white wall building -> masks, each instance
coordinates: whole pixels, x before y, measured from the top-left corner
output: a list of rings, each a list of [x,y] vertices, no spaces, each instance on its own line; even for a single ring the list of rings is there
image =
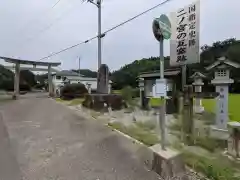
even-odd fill
[[[94,78],[86,77],[75,72],[71,71],[64,70],[53,74],[52,75],[52,80],[55,92],[61,88],[64,84],[64,82],[68,81],[70,84],[77,83],[81,83],[85,85],[87,89],[88,85],[87,87],[88,83],[91,87],[91,90],[94,91],[96,91],[97,87],[97,78]],[[111,81],[109,81],[109,94],[111,91]]]

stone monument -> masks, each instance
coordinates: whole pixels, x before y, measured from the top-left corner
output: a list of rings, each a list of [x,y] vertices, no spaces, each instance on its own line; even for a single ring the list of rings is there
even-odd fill
[[[193,79],[194,82],[192,84],[194,87],[194,91],[197,93],[201,93],[202,91],[202,86],[204,85],[203,80],[203,79],[207,77],[200,72],[196,72],[189,78]],[[200,98],[195,98],[194,108],[194,112],[197,113],[202,113],[204,111],[204,107],[202,105],[202,99]]]
[[[125,107],[126,107],[126,102],[125,104],[124,100],[121,95],[111,94],[111,84],[109,80],[109,70],[107,65],[103,64],[102,64],[99,69],[98,73],[97,86],[97,92],[95,93],[87,94],[83,103],[83,106],[89,108],[99,111],[109,112],[109,108],[111,108],[111,110],[120,110]]]
[[[108,94],[109,92],[109,69],[107,65],[106,64],[102,64],[99,69],[98,72],[98,77],[97,82],[98,80],[98,86],[97,93],[102,94]]]
[[[227,126],[229,118],[228,113],[228,105],[229,85],[231,84],[235,81],[234,80],[230,78],[230,70],[233,68],[240,68],[240,64],[231,61],[225,57],[221,57],[215,62],[211,65],[206,68],[206,70],[215,72],[214,73],[214,78],[211,82],[216,88],[216,92],[220,94],[219,95],[216,100],[216,117],[215,126],[212,127],[212,135],[220,139],[227,139],[229,136],[227,130]]]
[[[228,127],[230,134],[231,137],[228,142],[228,154],[236,158],[240,158],[240,123],[238,122],[229,122],[228,125]]]

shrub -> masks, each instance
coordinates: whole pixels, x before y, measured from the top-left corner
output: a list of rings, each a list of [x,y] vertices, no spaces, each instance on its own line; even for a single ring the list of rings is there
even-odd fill
[[[2,89],[8,91],[14,91],[14,81],[12,80],[4,80],[6,81],[2,81],[0,85],[0,89]],[[20,83],[19,87],[20,91],[30,91],[31,89],[31,87],[27,84]]]
[[[140,97],[140,92],[139,88],[136,88],[132,89],[132,94],[133,98],[136,98]]]
[[[69,99],[79,98],[83,98],[85,94],[89,93],[88,92],[84,84],[79,83],[77,84],[68,84],[64,85],[61,89],[60,96],[61,94],[61,98],[71,100]]]
[[[125,87],[121,90],[121,94],[124,100],[128,102],[128,103],[132,101],[133,97],[133,92],[132,94],[133,91],[131,86],[127,86]]]

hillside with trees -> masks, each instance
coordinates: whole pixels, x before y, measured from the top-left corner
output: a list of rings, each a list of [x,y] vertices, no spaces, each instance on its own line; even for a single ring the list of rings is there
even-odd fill
[[[227,56],[230,60],[240,63],[240,41],[232,38],[233,39],[227,39],[223,41],[214,42],[212,45],[205,45],[201,47],[201,52],[200,57],[201,61],[200,64],[197,64],[189,65],[189,71],[188,73],[189,75],[193,73],[193,70],[197,70],[204,71],[204,67],[212,63],[216,60],[216,58],[223,56]],[[155,71],[160,69],[160,65],[159,58],[157,57],[151,57],[149,58],[145,58],[140,60],[136,60],[133,62],[122,67],[118,70],[113,72],[111,78],[112,76],[113,84],[113,88],[117,89],[121,89],[125,86],[130,85],[136,88],[138,84],[137,79],[137,78],[141,73],[146,72]],[[232,78],[233,76],[235,80],[236,79],[240,80],[240,71],[238,70],[234,70],[232,74]],[[169,57],[165,57],[165,68],[169,68],[170,66],[169,61]]]

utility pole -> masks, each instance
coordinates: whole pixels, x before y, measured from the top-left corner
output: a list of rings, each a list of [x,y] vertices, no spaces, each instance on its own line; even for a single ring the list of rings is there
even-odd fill
[[[102,63],[102,51],[101,44],[102,46],[101,41],[101,0],[97,0],[98,14],[98,69],[99,69]]]
[[[99,70],[101,66],[102,62],[102,57],[101,38],[105,36],[103,34],[102,36],[101,27],[101,8],[102,0],[96,0],[96,2],[93,1],[95,0],[86,0],[89,2],[95,5],[98,9],[98,67],[97,88],[98,92],[100,89],[100,85],[99,74]]]
[[[102,0],[96,0],[96,2],[93,1],[95,0],[86,0],[89,2],[95,5],[98,9],[98,69],[99,69],[102,63],[102,56],[101,39],[103,36],[101,30],[101,8]]]

